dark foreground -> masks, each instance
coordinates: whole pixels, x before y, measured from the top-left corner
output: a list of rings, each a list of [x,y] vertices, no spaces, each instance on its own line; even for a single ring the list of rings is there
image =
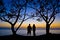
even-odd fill
[[[48,34],[50,35],[46,35],[34,36],[29,36],[31,37],[27,36],[29,37],[25,36],[18,35],[12,36],[14,35],[6,36],[0,36],[0,40],[28,40],[26,39],[30,40],[28,39],[33,40],[35,39],[40,40],[60,40],[60,34]]]

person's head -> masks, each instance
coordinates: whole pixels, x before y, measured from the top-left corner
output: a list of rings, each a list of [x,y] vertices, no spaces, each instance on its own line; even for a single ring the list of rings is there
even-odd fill
[[[35,24],[32,25],[35,26]]]
[[[35,24],[33,24],[33,27],[35,27]]]
[[[34,23],[33,26],[34,29],[36,27]]]
[[[30,24],[29,25],[30,27]]]

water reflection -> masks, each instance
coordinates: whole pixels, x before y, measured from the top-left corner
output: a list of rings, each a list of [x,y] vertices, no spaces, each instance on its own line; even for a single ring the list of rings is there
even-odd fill
[[[9,35],[13,34],[12,33],[12,31],[10,29],[4,30],[1,29],[0,32],[0,36]],[[27,36],[27,30],[19,30],[18,29],[17,34],[25,36]],[[46,30],[36,30],[36,36],[46,34]],[[51,33],[60,34],[60,30],[50,30]],[[31,36],[33,36],[33,32],[31,30]],[[30,36],[29,34],[28,36]]]

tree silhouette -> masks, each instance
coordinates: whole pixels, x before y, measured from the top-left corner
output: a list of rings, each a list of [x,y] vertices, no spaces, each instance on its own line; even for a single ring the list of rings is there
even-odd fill
[[[13,35],[16,35],[17,30],[20,28],[23,22],[30,18],[33,18],[31,16],[26,13],[27,6],[26,8],[27,4],[26,6],[27,2],[26,0],[20,1],[22,0],[12,0],[10,5],[9,3],[8,3],[10,7],[11,8],[5,8],[7,7],[3,5],[5,5],[3,1],[0,1],[0,9],[1,7],[0,12],[0,20],[8,23],[11,25],[11,28]],[[14,30],[16,23],[20,22],[19,26],[15,29]],[[23,4],[23,2],[24,2],[24,3]],[[23,13],[22,14],[22,12],[23,12]]]
[[[35,12],[36,16],[39,16],[40,14],[40,18],[37,19],[40,20],[38,19],[43,18],[44,22],[45,20],[46,26],[46,34],[49,34],[49,30],[51,25],[54,21],[58,13],[59,15],[60,11],[60,3],[59,5],[60,1],[58,0],[30,0],[29,5],[28,7],[32,8],[36,10],[36,14]]]
[[[5,6],[3,4],[3,2],[4,1],[0,0],[0,13],[4,12],[4,7],[1,6]]]

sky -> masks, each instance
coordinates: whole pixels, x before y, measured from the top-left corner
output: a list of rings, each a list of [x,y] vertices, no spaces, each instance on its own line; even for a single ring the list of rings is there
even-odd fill
[[[38,21],[33,19],[29,19],[25,21],[24,22],[21,26],[22,28],[26,28],[30,23],[32,27],[33,24],[35,24],[37,28],[45,28],[46,25],[44,21]],[[60,14],[58,14],[55,20],[51,26],[51,28],[60,28]],[[11,25],[9,23],[5,22],[0,22],[0,27],[11,27]],[[10,1],[7,0],[3,1],[7,3],[6,4]],[[14,26],[17,27],[18,27],[19,23],[18,23]],[[28,10],[29,14],[31,11],[32,10]],[[7,8],[9,8],[8,5]]]
[[[45,28],[46,25],[44,21],[37,21],[37,20],[29,19],[24,22],[23,22],[23,24],[21,25],[21,28],[27,28],[28,25],[31,24],[31,26],[34,24],[35,24],[37,28]],[[60,28],[60,19],[58,18],[55,19],[55,21],[52,23],[51,28]],[[8,23],[7,22],[0,22],[0,27],[11,27],[11,25]],[[16,24],[15,27],[18,27],[19,23]],[[57,16],[58,17],[58,16]]]

